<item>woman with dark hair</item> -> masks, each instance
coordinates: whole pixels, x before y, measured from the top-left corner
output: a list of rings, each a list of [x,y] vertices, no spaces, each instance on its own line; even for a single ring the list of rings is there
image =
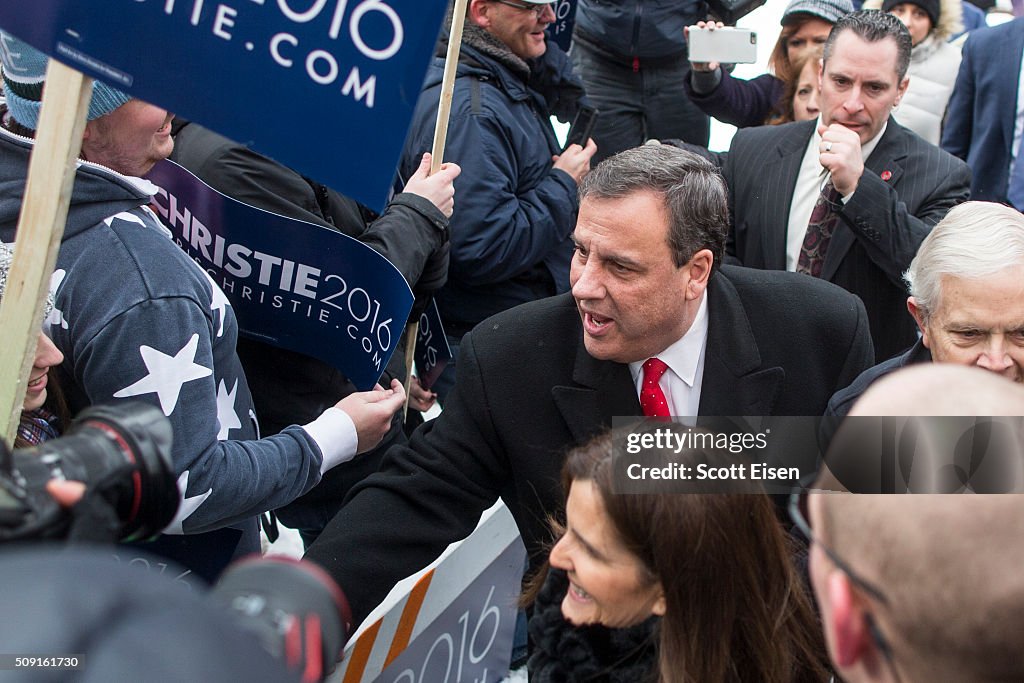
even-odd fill
[[[774,110],[783,104],[785,83],[791,76],[793,62],[800,53],[821,50],[835,22],[854,10],[850,0],[791,0],[781,19],[782,28],[768,62],[769,72],[750,80],[734,78],[717,63],[691,63],[691,72],[686,88],[688,96],[701,110],[722,122],[742,128],[769,123]],[[697,26],[722,27],[718,24],[699,22]]]
[[[15,448],[27,447],[58,436],[68,424],[68,409],[56,381],[55,368],[63,362],[63,355],[46,335],[40,331],[32,367],[29,373],[21,417],[14,443]],[[0,301],[4,296],[9,271],[13,258],[13,250],[6,244],[0,242]],[[48,295],[44,303],[43,319],[47,318],[53,307],[53,295]]]
[[[528,664],[530,683],[572,681],[809,683],[829,680],[828,661],[823,639],[804,584],[793,562],[793,548],[778,520],[773,503],[765,493],[658,493],[620,494],[613,492],[616,436],[606,434],[569,453],[562,477],[568,492],[565,529],[550,554],[549,564],[533,581],[524,600],[533,600],[534,612],[530,627],[534,648]],[[644,465],[728,465],[737,461],[725,451],[646,451]]]

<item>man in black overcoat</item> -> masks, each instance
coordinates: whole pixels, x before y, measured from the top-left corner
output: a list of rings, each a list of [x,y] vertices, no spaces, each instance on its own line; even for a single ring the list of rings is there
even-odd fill
[[[648,377],[649,358],[668,366],[655,382],[671,415],[821,415],[830,396],[872,363],[873,352],[862,302],[835,285],[800,274],[720,267],[728,223],[725,181],[708,161],[670,146],[642,146],[605,160],[582,181],[571,276],[573,292],[520,306],[483,321],[464,339],[457,384],[440,417],[420,427],[407,446],[392,448],[381,471],[360,483],[305,557],[325,567],[345,591],[357,621],[362,620],[398,580],[425,566],[451,543],[471,533],[481,513],[501,497],[514,515],[533,563],[543,559],[550,538],[549,516],[557,514],[563,499],[559,478],[565,451],[609,427],[613,416],[641,416],[640,388]]]

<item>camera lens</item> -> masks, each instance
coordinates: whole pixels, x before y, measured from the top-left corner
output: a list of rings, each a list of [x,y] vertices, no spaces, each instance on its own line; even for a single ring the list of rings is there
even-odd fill
[[[319,566],[283,557],[269,557],[240,561],[228,569],[211,592],[211,597],[235,615],[237,624],[255,636],[265,650],[285,662],[290,669],[301,673],[304,681],[324,680],[338,659],[352,628],[352,619],[347,600],[335,582]]]
[[[171,460],[172,433],[170,423],[159,409],[139,401],[92,407],[80,413],[65,437],[45,442],[37,447],[14,451],[14,467],[23,479],[25,489],[42,490],[51,478],[82,481],[90,489],[101,491],[115,507],[122,522],[124,540],[140,540],[155,536],[172,521],[180,501]]]

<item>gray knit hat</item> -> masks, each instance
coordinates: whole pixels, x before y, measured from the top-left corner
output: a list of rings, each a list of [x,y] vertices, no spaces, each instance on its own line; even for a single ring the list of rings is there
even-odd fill
[[[806,14],[823,20],[834,25],[842,17],[854,11],[851,0],[792,0],[785,10],[780,22],[784,26],[793,22],[798,14]]]
[[[8,110],[16,122],[33,131],[37,128],[48,59],[46,55],[6,32],[0,31],[0,58],[2,62],[4,91]],[[99,81],[93,81],[93,92],[88,111],[88,120],[93,120],[113,111],[130,100],[130,96]]]
[[[3,298],[7,285],[9,273],[13,260],[14,253],[11,245],[0,242],[0,299]],[[43,318],[44,322],[49,316],[54,307],[54,300],[52,292],[48,292],[47,296],[44,302]]]

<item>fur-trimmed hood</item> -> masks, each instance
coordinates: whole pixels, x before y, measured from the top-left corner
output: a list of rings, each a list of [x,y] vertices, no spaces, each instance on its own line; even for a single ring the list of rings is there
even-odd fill
[[[938,21],[932,30],[931,35],[942,41],[946,41],[952,36],[961,32],[963,28],[962,17],[962,8],[960,0],[940,0],[940,9]],[[884,0],[865,0],[861,9],[866,10],[880,10]]]

